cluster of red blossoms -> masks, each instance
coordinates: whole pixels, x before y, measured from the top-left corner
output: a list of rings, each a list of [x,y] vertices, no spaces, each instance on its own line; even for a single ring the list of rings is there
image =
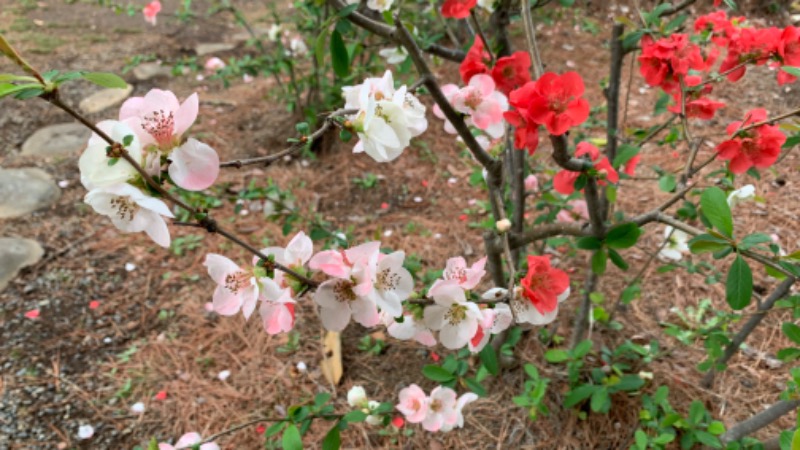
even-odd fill
[[[441,11],[443,17],[461,19],[468,17],[470,15],[471,9],[477,5],[478,0],[446,0],[443,5]]]
[[[724,141],[717,146],[718,156],[723,159],[730,160],[730,171],[736,174],[744,173],[752,167],[765,168],[774,164],[778,157],[782,146],[786,140],[786,136],[780,131],[778,126],[764,124],[750,128],[753,124],[764,123],[768,117],[765,109],[759,108],[748,112],[744,122],[739,121],[729,124],[726,130],[731,139]]]

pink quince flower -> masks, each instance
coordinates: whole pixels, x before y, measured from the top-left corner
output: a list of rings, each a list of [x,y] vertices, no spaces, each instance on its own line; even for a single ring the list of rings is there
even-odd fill
[[[478,399],[477,394],[469,392],[462,395],[458,398],[454,412],[455,420],[445,422],[441,429],[442,432],[446,432],[450,431],[454,428],[462,428],[464,424],[463,409],[466,405]]]
[[[217,71],[227,67],[224,61],[217,57],[212,57],[207,59],[204,65],[205,72],[210,75],[214,75]]]
[[[313,253],[313,243],[309,237],[301,230],[289,242],[286,247],[270,247],[262,249],[261,252],[268,256],[274,256],[276,262],[289,268],[294,269],[302,268],[311,258]],[[276,269],[274,278],[280,287],[289,287],[286,281],[284,272]],[[258,258],[254,258],[254,264],[256,263]]]
[[[457,395],[452,389],[442,386],[438,386],[432,390],[428,402],[428,410],[425,418],[422,422],[423,428],[428,431],[435,432],[444,429],[447,425],[451,428],[458,423],[458,414],[456,410],[458,402]]]
[[[261,315],[264,328],[267,333],[273,335],[278,333],[291,331],[294,325],[295,319],[295,301],[291,296],[291,290],[287,288],[282,288],[273,280],[269,278],[262,278],[258,280],[260,288],[259,298],[262,302],[259,310]]]
[[[208,269],[209,276],[218,284],[213,296],[214,311],[222,315],[229,316],[238,313],[240,309],[247,320],[255,309],[259,292],[256,280],[252,274],[242,269],[230,259],[221,255],[211,253],[206,256],[204,264]]]
[[[384,313],[382,316],[384,324],[386,325],[388,334],[396,339],[403,340],[408,340],[413,339],[423,345],[430,347],[436,345],[436,340],[431,330],[421,321],[416,319],[413,314],[407,314],[403,316],[403,322],[396,322],[391,315]]]
[[[486,272],[484,269],[486,262],[486,257],[481,258],[468,268],[464,257],[453,257],[448,260],[443,275],[443,280],[455,280],[462,289],[469,290],[477,286]]]
[[[132,97],[123,104],[118,118],[131,126],[139,139],[142,147],[156,156],[154,167],[147,163],[150,170],[160,171],[160,153],[166,153],[171,163],[168,170],[173,182],[182,188],[195,191],[205,189],[214,183],[219,173],[219,158],[216,152],[209,146],[193,139],[189,139],[181,145],[183,136],[196,120],[199,108],[199,99],[195,92],[181,104],[173,92],[153,89],[143,97]]]
[[[568,208],[561,209],[556,217],[558,221],[571,223],[582,220],[588,220],[589,216],[587,203],[583,200],[576,200],[569,200],[567,203]]]
[[[474,337],[483,318],[480,310],[476,304],[467,300],[464,291],[457,280],[437,280],[431,287],[428,293],[436,303],[424,309],[424,321],[426,326],[433,330],[439,330],[439,339],[444,346],[449,349],[458,349],[464,347]]]
[[[147,4],[143,9],[143,14],[146,22],[150,23],[151,25],[155,26],[157,21],[157,15],[161,10],[162,6],[159,0],[154,0]]]
[[[504,303],[497,303],[494,308],[481,309],[482,319],[476,332],[468,344],[469,352],[476,353],[481,351],[489,341],[491,335],[499,333],[503,331],[509,327],[513,321],[513,316],[508,305]],[[483,298],[487,298],[485,293]],[[502,288],[495,288],[491,290]]]
[[[400,402],[396,405],[396,409],[402,413],[407,421],[411,423],[420,423],[426,418],[429,407],[429,399],[423,390],[417,384],[413,384],[401,390],[398,397]]]
[[[524,186],[526,191],[529,191],[534,192],[538,191],[538,185],[539,187],[538,178],[533,174],[529,174],[524,180]]]
[[[471,123],[476,127],[487,132],[492,138],[499,138],[505,133],[505,127],[502,114],[509,109],[508,99],[500,92],[495,90],[496,85],[491,76],[484,74],[478,74],[471,78],[468,86],[461,89],[452,99],[452,104],[457,111],[470,116]]]
[[[314,300],[321,308],[321,320],[326,329],[339,332],[345,328],[351,317],[364,326],[371,327],[379,323],[380,319],[377,308],[373,276],[376,272],[380,246],[380,242],[373,241],[342,251],[323,251],[313,256],[309,262],[309,267],[313,270],[319,270],[335,278],[322,283],[314,294]]]
[[[180,437],[178,441],[173,445],[165,443],[158,443],[158,450],[173,450],[192,449],[202,442],[202,437],[197,432],[190,432]],[[209,442],[198,446],[199,450],[220,450],[219,445],[213,442]]]

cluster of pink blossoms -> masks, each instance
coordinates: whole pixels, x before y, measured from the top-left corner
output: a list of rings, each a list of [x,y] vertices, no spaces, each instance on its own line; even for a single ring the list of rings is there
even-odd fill
[[[441,386],[434,388],[429,396],[415,383],[399,391],[399,404],[395,406],[404,416],[409,423],[421,423],[425,430],[433,432],[439,431],[448,432],[455,428],[462,428],[464,424],[463,409],[466,405],[476,400],[478,396],[473,393],[467,393],[458,397],[455,391],[449,388]]]
[[[98,123],[97,127],[116,142],[123,143],[129,156],[157,182],[168,180],[173,184],[184,189],[195,191],[206,189],[213,184],[219,174],[219,156],[210,146],[191,138],[185,139],[184,135],[195,121],[198,113],[198,96],[193,94],[181,104],[172,92],[153,89],[143,97],[132,97],[123,104],[117,120],[109,120]],[[109,217],[114,225],[123,232],[146,232],[159,246],[170,247],[170,236],[164,216],[172,219],[173,215],[164,202],[152,196],[141,176],[131,163],[119,157],[112,158],[111,149],[107,142],[94,133],[79,160],[81,182],[89,192],[84,199],[96,212]]]

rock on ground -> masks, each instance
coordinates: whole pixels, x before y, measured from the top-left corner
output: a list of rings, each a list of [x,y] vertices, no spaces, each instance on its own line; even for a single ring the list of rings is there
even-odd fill
[[[60,197],[60,191],[58,187],[47,173],[37,168],[25,168],[21,169],[0,169],[0,219],[19,217],[52,204]]]
[[[197,56],[203,56],[215,53],[218,53],[232,50],[236,48],[236,44],[218,43],[204,43],[196,45],[195,50]]]
[[[23,144],[21,154],[24,155],[50,157],[53,156],[68,156],[76,153],[85,147],[91,133],[85,126],[77,123],[67,123],[48,126],[40,129],[33,133]]]
[[[132,72],[135,78],[140,81],[146,81],[160,77],[169,77],[172,71],[169,67],[153,62],[141,64],[135,67]]]
[[[2,291],[15,276],[21,268],[34,264],[40,260],[44,253],[44,251],[37,241],[26,239],[20,239],[16,238],[0,237],[0,291]]]
[[[83,113],[88,114],[98,113],[123,102],[133,91],[133,85],[127,85],[127,87],[123,89],[105,89],[97,92],[84,99],[80,102],[79,107]]]

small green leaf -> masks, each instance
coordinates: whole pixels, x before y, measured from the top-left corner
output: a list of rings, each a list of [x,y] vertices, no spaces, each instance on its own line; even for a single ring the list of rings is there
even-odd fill
[[[629,248],[635,245],[641,233],[641,229],[634,223],[625,223],[611,228],[605,239],[605,243],[609,248],[618,249],[622,249]]]
[[[323,438],[322,445],[322,450],[339,450],[341,443],[339,424],[340,423],[336,423]]]
[[[581,359],[588,354],[591,350],[593,346],[593,342],[589,338],[578,343],[575,347],[571,352],[572,359]]]
[[[664,175],[659,178],[659,189],[664,192],[673,192],[677,185],[676,179],[674,175],[670,173]]]
[[[267,437],[271,437],[277,435],[286,426],[287,422],[277,422],[268,427],[265,432],[265,436]]]
[[[779,350],[776,355],[778,359],[784,362],[791,362],[800,359],[800,349],[796,348],[784,348]]]
[[[282,440],[282,444],[283,450],[302,450],[303,446],[301,436],[299,431],[297,427],[293,424],[288,424],[283,434]]]
[[[647,450],[647,445],[648,439],[646,433],[640,429],[637,429],[634,435],[637,450]]]
[[[567,408],[571,408],[581,402],[593,395],[594,392],[600,388],[594,385],[588,384],[584,384],[570,391],[564,399],[564,406]]]
[[[89,72],[82,75],[84,79],[102,87],[124,89],[129,85],[120,77],[115,74],[106,72]]]
[[[639,153],[640,149],[639,147],[628,144],[623,144],[617,149],[617,153],[614,159],[613,163],[613,167],[617,169],[630,161],[634,157]]]
[[[694,435],[695,437],[700,443],[713,448],[723,448],[719,438],[718,438],[707,432],[700,430],[695,430]]]
[[[111,167],[115,165],[119,162],[120,158],[109,158],[107,162],[107,164],[110,168]]]
[[[790,322],[784,322],[782,325],[782,330],[785,335],[793,342],[800,345],[800,326],[794,324]]]
[[[781,70],[791,75],[796,77],[800,77],[800,67],[785,66],[781,66]]]
[[[727,198],[725,194],[720,188],[714,187],[709,187],[701,194],[701,206],[703,214],[713,226],[720,232],[729,238],[733,237],[733,222],[730,208],[727,202]]]
[[[607,262],[607,255],[604,249],[601,249],[594,252],[591,261],[592,270],[595,274],[599,275],[603,275],[605,273]]]
[[[365,421],[368,415],[360,410],[354,410],[347,413],[343,418],[343,420],[349,423],[356,423]]]
[[[339,18],[345,18],[358,9],[359,5],[359,3],[354,3],[356,4],[349,5],[345,7],[338,11],[337,10],[336,16]]]
[[[148,445],[147,450],[159,450],[159,445],[154,436],[149,442]]]
[[[314,47],[314,51],[318,66],[323,66],[325,59],[325,51],[327,40],[327,36],[329,31],[327,27],[323,27],[322,31],[320,32],[315,41]]]
[[[479,354],[481,361],[488,371],[493,375],[497,376],[499,373],[499,366],[497,358],[494,347],[491,345],[486,345]]]
[[[688,243],[690,249],[692,253],[697,254],[720,251],[732,247],[729,241],[707,234],[701,234],[691,239]]]
[[[487,394],[487,392],[483,385],[476,380],[472,378],[464,378],[463,380],[468,388],[477,395],[484,398]]]
[[[609,386],[614,392],[621,391],[630,392],[639,390],[644,384],[644,380],[636,374],[629,374],[621,377],[617,383]]]
[[[130,146],[133,141],[134,137],[133,135],[125,135],[123,139],[123,146],[127,147]]]
[[[565,350],[557,349],[550,349],[545,354],[545,358],[547,362],[554,363],[558,363],[563,362],[569,360],[569,354]]]
[[[349,75],[350,67],[350,57],[341,34],[336,30],[334,30],[331,35],[330,48],[334,72],[338,77],[343,78],[347,77]]]
[[[629,266],[622,256],[615,250],[609,247],[608,252],[609,258],[615,266],[623,270],[628,270]]]
[[[435,365],[427,365],[423,368],[422,372],[424,376],[434,381],[442,383],[454,380],[455,376],[450,372],[439,366]]]
[[[599,250],[602,246],[602,241],[595,237],[589,236],[577,239],[576,244],[577,248],[587,250]]]
[[[25,91],[32,90],[40,90],[40,96],[43,92],[42,85],[37,83],[32,83],[26,84],[16,85],[9,83],[0,83],[0,98],[13,94],[18,94]]]
[[[717,436],[722,434],[725,433],[726,429],[723,423],[719,421],[713,421],[708,425],[707,429],[710,434]]]
[[[738,245],[739,248],[746,250],[760,244],[771,242],[773,241],[770,236],[763,233],[754,233],[744,237]]]
[[[594,392],[591,397],[590,407],[592,411],[602,413],[606,413],[610,410],[611,402],[610,396],[607,388],[601,387]]]
[[[753,286],[752,272],[747,263],[740,255],[737,255],[728,273],[726,284],[726,300],[731,308],[735,310],[740,310],[749,305],[752,296]]]

